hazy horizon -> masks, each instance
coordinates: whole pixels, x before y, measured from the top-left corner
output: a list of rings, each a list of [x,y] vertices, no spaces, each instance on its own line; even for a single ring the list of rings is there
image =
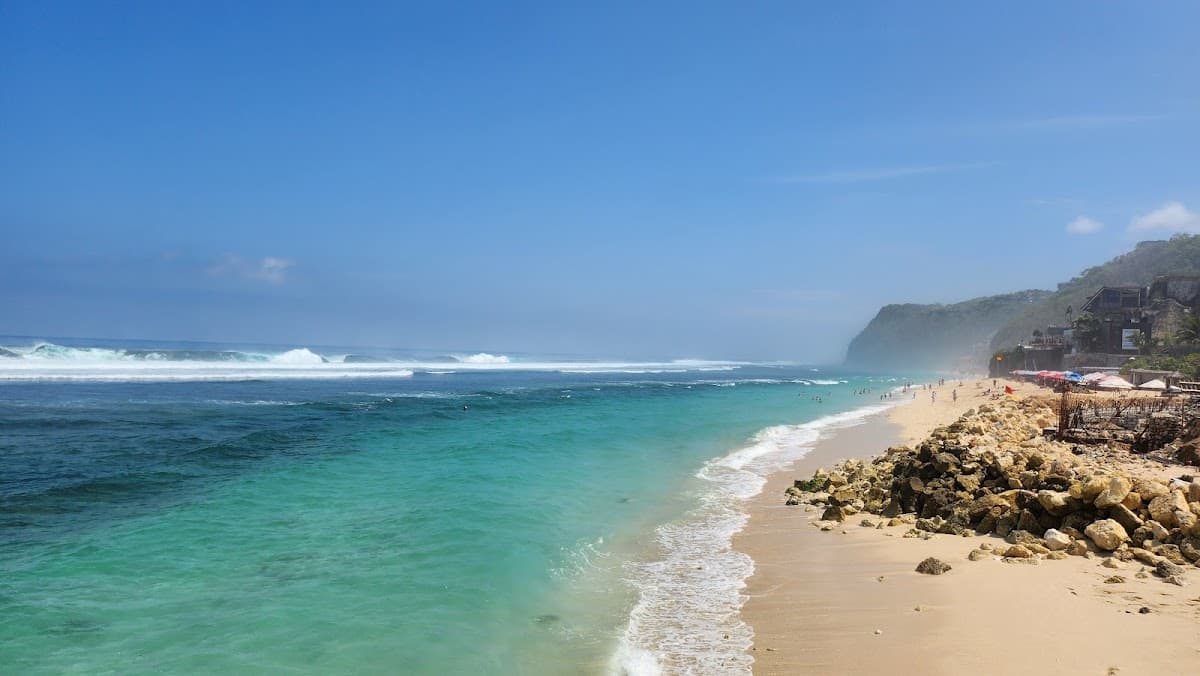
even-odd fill
[[[0,227],[0,335],[420,348],[601,356],[839,362],[850,340],[884,304],[948,302],[1057,284],[1146,240],[1200,230],[1196,73],[1200,6],[1185,2],[1135,6],[1065,2],[985,7],[958,3],[728,6],[606,4],[595,9],[531,3],[489,7],[422,7],[367,3],[337,9],[269,2],[250,6],[7,3],[0,13]]]

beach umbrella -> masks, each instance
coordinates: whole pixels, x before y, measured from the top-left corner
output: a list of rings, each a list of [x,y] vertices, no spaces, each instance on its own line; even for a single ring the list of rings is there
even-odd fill
[[[1103,372],[1094,372],[1083,376],[1083,382],[1093,383],[1100,380],[1110,376],[1110,374]]]
[[[1137,386],[1138,389],[1151,390],[1157,390],[1162,391],[1167,389],[1166,383],[1160,379],[1154,379]]]
[[[1064,378],[1073,382],[1082,382],[1084,378],[1081,374],[1074,372],[1067,371],[1063,373]]]

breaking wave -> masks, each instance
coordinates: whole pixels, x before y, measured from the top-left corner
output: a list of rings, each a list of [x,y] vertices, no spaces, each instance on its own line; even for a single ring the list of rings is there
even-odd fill
[[[307,347],[271,350],[69,346],[48,342],[37,342],[29,345],[0,347],[0,381],[85,381],[108,382],[207,381],[345,378],[383,378],[412,377],[414,373],[448,375],[461,371],[555,371],[567,373],[682,373],[690,371],[721,371],[739,369],[745,363],[690,360],[659,362],[546,361],[515,358],[482,352],[468,355],[444,356],[431,359],[391,358],[353,353],[322,354]]]
[[[510,357],[502,355],[494,355],[486,353],[479,353],[463,357],[459,361],[466,364],[479,364],[486,365],[507,364],[511,363]]]
[[[768,475],[785,469],[808,453],[823,435],[832,430],[858,425],[868,417],[887,410],[891,405],[877,405],[831,415],[804,424],[772,426],[759,431],[745,446],[706,463],[696,475],[703,483],[697,506],[682,519],[659,527],[654,534],[659,554],[652,560],[627,564],[627,578],[639,595],[609,666],[613,674],[641,676],[664,673],[710,674],[751,674],[753,659],[746,651],[752,644],[753,630],[740,619],[740,610],[747,597],[743,593],[748,578],[754,573],[754,561],[732,548],[732,538],[748,522],[747,501],[761,493]]]

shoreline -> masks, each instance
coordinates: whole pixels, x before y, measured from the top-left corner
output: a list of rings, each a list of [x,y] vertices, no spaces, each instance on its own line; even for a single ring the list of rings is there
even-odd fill
[[[927,389],[854,427],[832,430],[792,467],[769,476],[763,491],[750,502],[747,526],[733,538],[733,548],[753,558],[755,572],[746,582],[741,617],[753,630],[753,672],[758,674],[894,672],[900,664],[927,672],[952,674],[974,669],[983,673],[1184,673],[1200,669],[1200,601],[1194,588],[1166,585],[1155,579],[1129,579],[1129,584],[1104,584],[1114,571],[1099,565],[1100,560],[1078,557],[1037,566],[1002,565],[999,560],[967,561],[967,553],[984,543],[1005,545],[1000,537],[938,535],[930,539],[902,537],[908,527],[867,528],[858,524],[865,517],[878,521],[871,513],[852,517],[827,532],[814,527],[819,513],[785,504],[784,491],[796,480],[846,458],[869,459],[893,445],[910,445],[925,438],[933,428],[953,422],[963,412],[987,401],[991,379],[963,382],[957,403],[948,395],[958,382],[937,388],[939,402],[931,403]],[[930,555],[951,563],[953,572],[935,577],[916,574],[915,565]],[[1001,381],[1026,394],[1034,387]],[[1135,562],[1123,571],[1130,578],[1139,570]]]

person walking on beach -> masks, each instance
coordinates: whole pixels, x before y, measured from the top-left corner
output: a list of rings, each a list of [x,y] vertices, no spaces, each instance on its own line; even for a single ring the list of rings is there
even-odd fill
[[[931,403],[936,403],[936,392],[935,390],[931,390]]]
[[[955,390],[952,390],[952,400],[953,402],[957,402],[957,389],[953,389]]]

